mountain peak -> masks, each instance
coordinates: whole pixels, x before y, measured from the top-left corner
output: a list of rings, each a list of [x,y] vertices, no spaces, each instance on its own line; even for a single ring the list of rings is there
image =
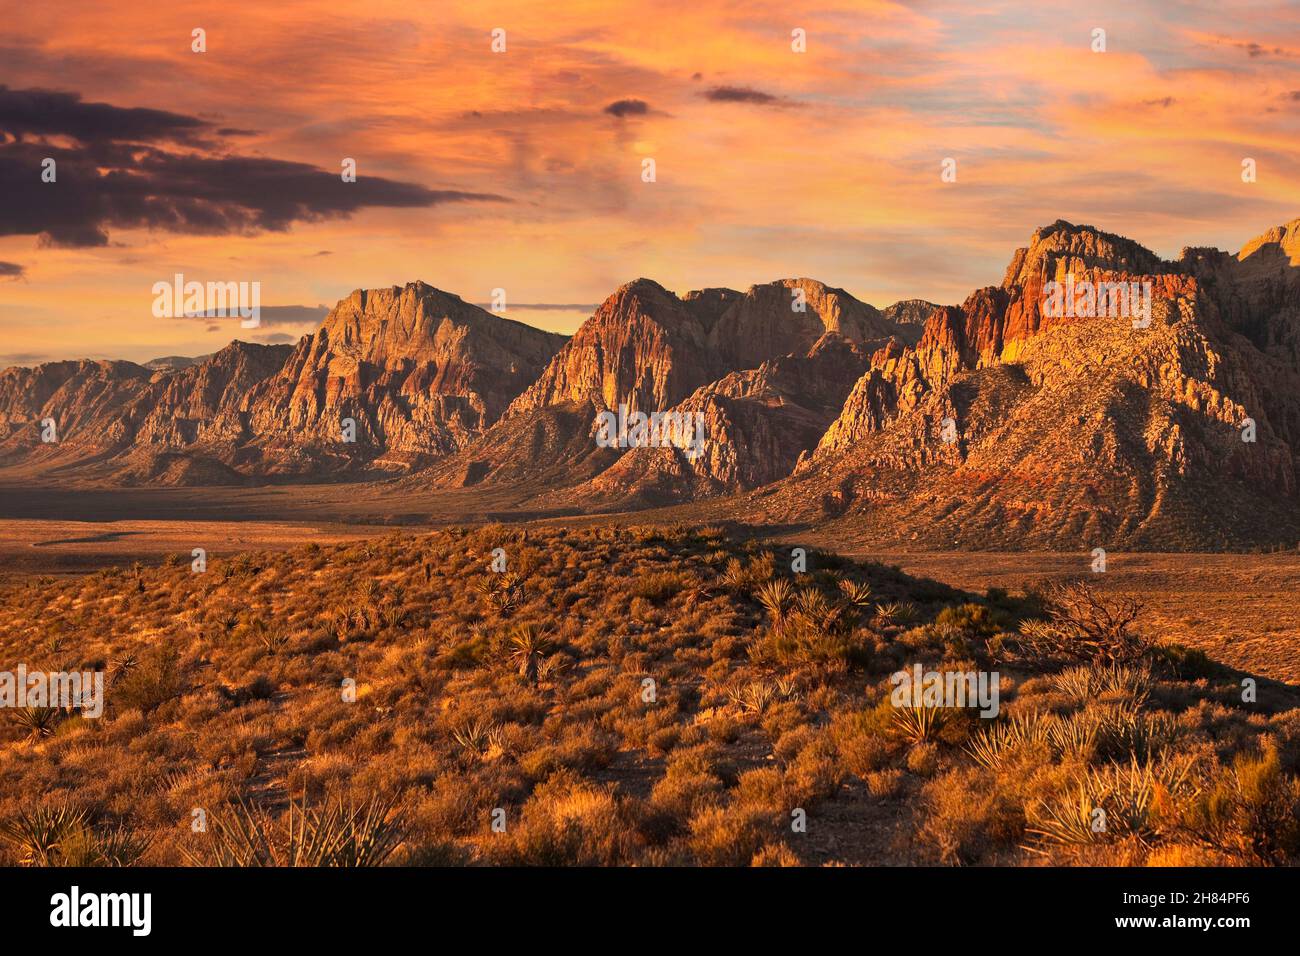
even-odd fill
[[[1160,274],[1168,270],[1168,265],[1153,252],[1134,241],[1089,225],[1075,224],[1059,218],[1055,223],[1037,228],[1030,239],[1030,244],[1017,250],[1008,266],[1002,284],[1004,288],[1023,286],[1031,282],[1063,281],[1068,274],[1080,275],[1096,272],[1142,275]]]
[[[1262,251],[1269,251],[1271,246],[1274,253],[1283,256],[1289,260],[1290,265],[1300,265],[1300,216],[1282,225],[1274,227],[1246,243],[1237,255],[1237,259],[1242,261]]]

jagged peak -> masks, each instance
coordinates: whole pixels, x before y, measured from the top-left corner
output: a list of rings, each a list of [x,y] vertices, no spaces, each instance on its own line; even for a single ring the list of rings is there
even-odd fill
[[[1292,265],[1300,265],[1300,216],[1286,223],[1271,228],[1244,244],[1237,255],[1237,260],[1244,260],[1271,246],[1276,246],[1278,252],[1286,257]]]
[[[1086,224],[1076,224],[1062,219],[1034,230],[1028,246],[1017,249],[1007,268],[1002,285],[1007,288],[1025,284],[1030,281],[1063,278],[1066,273],[1093,270],[1131,274],[1162,274],[1171,267],[1155,253],[1133,240]]]

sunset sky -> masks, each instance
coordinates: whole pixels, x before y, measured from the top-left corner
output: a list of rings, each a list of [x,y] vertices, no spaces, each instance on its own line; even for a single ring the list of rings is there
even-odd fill
[[[881,307],[907,296],[957,303],[976,287],[998,283],[1011,253],[1038,226],[1063,218],[1127,235],[1169,257],[1188,244],[1235,249],[1262,230],[1300,216],[1300,6],[1289,2],[946,3],[566,0],[554,3],[277,0],[263,3],[4,2],[0,43],[0,366],[82,356],[137,359],[211,352],[235,338],[289,342],[315,326],[315,310],[356,289],[423,280],[477,303],[504,287],[511,317],[568,333],[618,284],[646,275],[677,291],[811,275]],[[179,272],[194,280],[261,282],[264,327],[248,333],[234,320],[154,319],[151,287]],[[41,158],[56,158],[57,182],[41,183]],[[1242,183],[1242,158],[1257,160],[1258,182]],[[943,158],[957,159],[957,182],[940,181]],[[341,181],[345,157],[357,160],[358,182]],[[793,29],[806,30],[807,53],[791,51]],[[206,30],[207,52],[191,52],[193,29]],[[493,28],[506,30],[506,52],[491,52]],[[655,159],[657,182],[642,182],[642,159]],[[1095,27],[1106,30],[1106,53],[1091,51]]]

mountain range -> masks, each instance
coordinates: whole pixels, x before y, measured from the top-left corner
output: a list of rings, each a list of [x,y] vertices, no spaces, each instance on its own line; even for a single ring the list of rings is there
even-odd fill
[[[543,331],[479,308],[422,282],[350,294],[293,347],[236,342],[210,356],[150,361],[66,361],[0,371],[0,478],[133,485],[224,485],[351,480],[398,480],[406,489],[513,488],[532,509],[557,513],[604,512],[690,504],[693,515],[787,525],[833,525],[860,539],[924,547],[1203,550],[1296,546],[1296,457],[1300,444],[1300,223],[1299,219],[1265,232],[1235,254],[1195,247],[1167,261],[1132,240],[1061,220],[1039,229],[1012,257],[1000,284],[975,290],[959,306],[907,300],[881,310],[811,278],[786,279],[740,291],[716,287],[678,295],[643,277],[617,289],[571,337]],[[693,457],[679,447],[610,447],[595,440],[602,411],[694,414],[704,425],[703,453]],[[1111,298],[1082,296],[1059,309],[1059,290],[1110,290]]]

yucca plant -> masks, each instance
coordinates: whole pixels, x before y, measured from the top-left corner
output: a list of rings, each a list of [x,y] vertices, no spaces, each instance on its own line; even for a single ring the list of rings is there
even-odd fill
[[[61,845],[73,834],[86,828],[88,821],[86,811],[65,806],[38,806],[32,809],[20,812],[15,818],[0,823],[0,836],[18,849],[20,864],[28,866],[57,866],[62,862]]]
[[[135,865],[145,854],[152,842],[148,836],[123,826],[101,831],[83,826],[73,828],[59,844],[60,865],[72,867],[126,867]]]
[[[475,588],[487,598],[501,617],[509,617],[527,598],[525,583],[522,577],[514,572],[490,572],[476,582]]]
[[[539,667],[541,661],[551,648],[551,642],[543,629],[534,624],[524,624],[516,627],[512,632],[510,638],[511,651],[510,658],[518,665],[520,676],[532,686],[536,687],[539,682]]]
[[[877,605],[874,616],[874,623],[880,627],[886,627],[894,625],[900,622],[903,612],[901,603],[895,601]]]
[[[935,740],[951,719],[951,712],[945,708],[920,705],[908,705],[895,708],[893,712],[893,724],[895,732],[904,740],[913,744]]]
[[[1192,775],[1194,760],[1186,758],[1143,764],[1132,758],[1128,764],[1108,764],[1099,768],[1089,768],[1078,777],[1072,792],[1059,798],[1035,801],[1026,807],[1026,833],[1032,842],[1025,849],[1040,852],[1050,844],[1081,844],[1116,838],[1134,838],[1144,845],[1150,845],[1160,828],[1155,809],[1173,797],[1195,797],[1200,790]]]
[[[502,730],[500,725],[486,719],[481,718],[469,722],[454,730],[452,735],[457,744],[464,750],[480,757],[485,755],[491,750],[494,743],[499,745],[502,741]]]
[[[1069,719],[1055,719],[1050,722],[1048,729],[1048,740],[1057,755],[1069,755],[1090,759],[1096,749],[1097,739],[1097,726],[1089,720]]]
[[[767,612],[771,619],[774,627],[778,628],[784,623],[787,610],[793,598],[794,592],[789,580],[785,578],[777,578],[762,585],[756,592],[757,599]]]
[[[1039,743],[1048,743],[1055,719],[1035,713],[1029,715],[1017,716],[993,724],[972,738],[966,747],[967,751],[977,763],[989,769],[997,769],[1008,756],[1024,746]]]
[[[1051,677],[1051,682],[1053,687],[1076,704],[1083,705],[1093,699],[1093,682],[1091,669],[1086,666],[1071,667]]]
[[[553,681],[568,670],[570,666],[570,661],[560,654],[552,654],[539,661],[537,673],[539,682],[549,682]]]
[[[183,851],[192,864],[231,867],[277,866],[296,867],[365,867],[382,865],[404,841],[406,829],[401,808],[395,798],[373,797],[357,805],[334,801],[317,810],[291,800],[281,828],[265,812],[240,800],[230,813],[213,816],[205,845],[197,852],[186,847]]]
[[[849,606],[860,608],[867,607],[871,601],[872,590],[869,584],[864,582],[855,582],[845,579],[839,581],[839,588]]]
[[[777,698],[777,690],[774,685],[761,681],[741,685],[728,688],[727,693],[728,699],[743,713],[762,713]]]
[[[56,726],[61,716],[61,710],[56,707],[29,706],[10,710],[10,719],[25,735],[25,742],[35,742],[53,735]]]

